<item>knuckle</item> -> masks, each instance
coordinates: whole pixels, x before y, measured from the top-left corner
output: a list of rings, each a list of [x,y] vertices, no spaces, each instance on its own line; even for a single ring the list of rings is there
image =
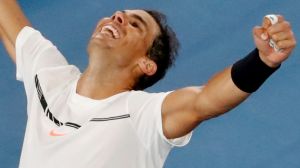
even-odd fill
[[[291,27],[291,26],[290,22],[286,21],[284,23],[285,27],[290,29]]]
[[[292,43],[294,47],[297,45],[297,41],[295,40],[294,39]]]
[[[294,39],[295,37],[293,30],[292,32],[291,30],[289,34],[290,36],[290,37]]]
[[[277,17],[281,19],[283,22],[285,20],[284,16],[280,15],[277,15]]]
[[[289,32],[288,34],[288,38],[293,39],[294,41],[294,36],[293,32]]]

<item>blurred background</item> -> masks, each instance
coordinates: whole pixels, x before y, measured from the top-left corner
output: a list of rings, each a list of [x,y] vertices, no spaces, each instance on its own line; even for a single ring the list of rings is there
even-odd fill
[[[67,0],[63,1],[53,0],[18,0],[21,6],[35,28],[39,30],[58,47],[68,60],[70,64],[74,64],[82,70],[86,67],[87,63],[86,45],[97,22],[100,18],[111,15],[117,10],[141,8],[160,10],[166,14],[170,24],[174,29],[181,43],[181,48],[176,64],[162,81],[146,91],[155,92],[172,90],[186,86],[196,85],[203,85],[211,76],[244,56],[254,48],[252,37],[252,28],[256,25],[260,25],[264,15],[272,13],[282,14],[286,19],[290,21],[299,43],[300,17],[299,13],[300,1],[296,0],[246,0],[232,1],[210,0],[166,0],[162,1],[154,0],[141,0],[137,1],[129,0],[116,1],[110,0]],[[292,55],[271,78],[269,78],[261,88],[242,104],[229,113],[214,119],[204,122],[194,131],[192,139],[188,145],[182,148],[176,148],[170,153],[164,168],[283,168],[300,168],[300,109],[299,104],[300,92],[299,88],[300,82],[299,47],[294,50]],[[26,125],[26,99],[23,84],[15,80],[15,66],[6,54],[4,47],[0,46],[0,138],[0,168],[16,168],[18,164]]]

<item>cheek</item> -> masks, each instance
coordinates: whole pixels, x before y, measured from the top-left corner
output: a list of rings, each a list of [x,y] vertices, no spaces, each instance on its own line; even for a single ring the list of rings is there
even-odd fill
[[[145,46],[143,41],[138,41],[131,44],[131,46],[132,50],[131,51],[132,54],[140,56],[144,56],[146,53],[146,46]]]
[[[124,40],[123,46],[126,46],[125,50],[126,49],[130,52],[140,52],[138,53],[146,51],[147,48],[145,39],[138,37],[135,38],[131,38],[125,41]]]

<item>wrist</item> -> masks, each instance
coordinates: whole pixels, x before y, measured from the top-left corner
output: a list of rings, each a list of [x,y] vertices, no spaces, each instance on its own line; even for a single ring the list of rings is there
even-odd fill
[[[271,68],[276,68],[281,65],[279,64],[281,63],[275,63],[267,59],[267,55],[266,57],[262,52],[258,50],[259,57],[264,64]]]
[[[251,93],[257,90],[271,74],[275,72],[280,66],[280,65],[275,66],[277,67],[272,67],[268,65],[263,61],[259,55],[259,53],[258,49],[256,49],[251,52],[244,58],[234,63],[231,69],[231,77],[233,82],[239,89],[248,93]]]

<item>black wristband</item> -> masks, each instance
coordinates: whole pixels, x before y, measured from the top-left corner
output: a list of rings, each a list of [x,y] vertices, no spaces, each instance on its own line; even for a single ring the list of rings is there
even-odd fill
[[[251,93],[257,90],[271,74],[277,70],[280,66],[276,67],[277,68],[272,68],[267,65],[260,59],[258,49],[255,49],[244,58],[240,60],[233,64],[231,71],[231,77],[235,85],[240,89],[248,93]]]

